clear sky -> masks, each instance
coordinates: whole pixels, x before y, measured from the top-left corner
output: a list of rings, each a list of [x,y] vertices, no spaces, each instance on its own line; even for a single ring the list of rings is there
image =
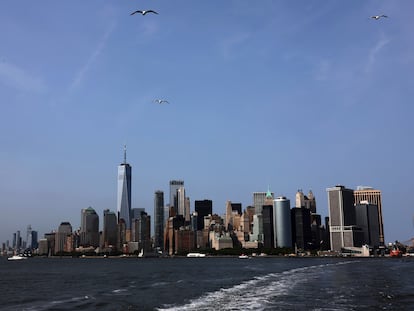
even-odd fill
[[[326,188],[341,184],[354,189],[360,184],[382,190],[385,237],[386,241],[405,241],[414,236],[413,218],[414,128],[414,35],[414,1],[308,0],[286,1],[222,0],[157,0],[151,1],[111,0],[3,0],[0,5],[0,241],[11,240],[13,232],[21,229],[24,240],[27,224],[42,234],[57,228],[62,221],[70,221],[74,228],[80,227],[80,209],[92,206],[99,213],[101,225],[103,209],[116,210],[117,165],[123,161],[123,145],[127,143],[127,159],[132,167],[132,206],[144,208],[152,215],[154,190],[164,190],[167,204],[170,179],[183,179],[194,210],[194,200],[212,199],[214,212],[224,214],[226,200],[242,203],[244,208],[252,203],[252,192],[269,190],[289,198],[293,207],[296,189],[312,190],[316,196],[317,210],[323,217],[328,215]],[[160,14],[129,15],[137,9],[154,9]],[[152,102],[157,98],[167,99],[170,103],[161,105]],[[387,14],[388,18],[373,20],[370,15]]]

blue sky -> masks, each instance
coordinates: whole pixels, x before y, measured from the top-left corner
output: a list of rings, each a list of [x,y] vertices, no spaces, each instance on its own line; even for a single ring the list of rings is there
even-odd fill
[[[352,189],[365,184],[383,191],[385,241],[404,240],[414,236],[413,209],[411,201],[414,151],[413,147],[414,45],[413,1],[308,0],[290,1],[217,0],[203,1],[117,1],[113,0],[29,1],[1,1],[0,8],[0,200],[0,241],[10,240],[13,232],[26,230],[28,223],[41,234],[57,228],[61,221],[70,221],[75,228],[80,226],[80,210],[92,205],[102,218],[103,209],[116,210],[117,165],[122,161],[123,144],[128,145],[128,161],[133,168],[132,207],[143,207],[152,215],[154,190],[164,190],[167,202],[169,179],[183,179],[193,210],[194,200],[212,199],[214,212],[223,214],[226,200],[243,203],[243,208],[252,203],[252,192],[270,189],[277,195],[284,195],[291,199],[292,207],[297,189],[312,190],[316,196],[318,213],[328,216],[326,188],[340,183]],[[136,9],[155,9],[160,15],[128,15]],[[167,99],[171,104],[159,105],[151,102],[157,98]],[[375,21],[368,17],[384,13],[390,17]]]

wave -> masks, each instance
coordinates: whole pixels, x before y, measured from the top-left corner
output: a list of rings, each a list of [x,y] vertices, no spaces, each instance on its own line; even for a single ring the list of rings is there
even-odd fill
[[[334,266],[355,263],[356,261],[347,261],[343,262],[332,263],[296,268],[278,273],[272,273],[262,276],[257,277],[241,283],[229,288],[222,288],[216,291],[207,293],[199,298],[194,299],[183,305],[166,305],[157,309],[158,310],[218,310],[260,310],[269,309],[274,301],[278,298],[289,295],[298,283],[303,283],[320,274],[320,270],[330,266]]]

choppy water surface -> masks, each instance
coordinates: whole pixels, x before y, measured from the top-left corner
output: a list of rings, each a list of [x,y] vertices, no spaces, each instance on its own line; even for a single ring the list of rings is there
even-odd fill
[[[5,310],[184,310],[414,310],[414,261],[411,257],[406,259],[374,258],[367,259],[311,258],[256,258],[250,259],[228,258],[192,258],[148,259],[127,258],[119,259],[70,259],[60,259],[34,258],[23,261],[10,262],[0,257],[0,309]]]

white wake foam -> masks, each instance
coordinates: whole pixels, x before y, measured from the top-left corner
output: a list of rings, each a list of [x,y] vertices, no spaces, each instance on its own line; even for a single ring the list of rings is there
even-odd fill
[[[223,288],[214,292],[210,292],[196,299],[191,300],[189,303],[177,306],[167,306],[156,309],[158,310],[236,310],[262,310],[268,307],[275,298],[287,295],[293,291],[295,286],[299,283],[308,281],[314,271],[314,275],[320,274],[320,269],[326,268],[325,267],[352,263],[350,261],[331,264],[324,264],[293,269],[278,273],[272,273],[249,280],[229,288]]]

